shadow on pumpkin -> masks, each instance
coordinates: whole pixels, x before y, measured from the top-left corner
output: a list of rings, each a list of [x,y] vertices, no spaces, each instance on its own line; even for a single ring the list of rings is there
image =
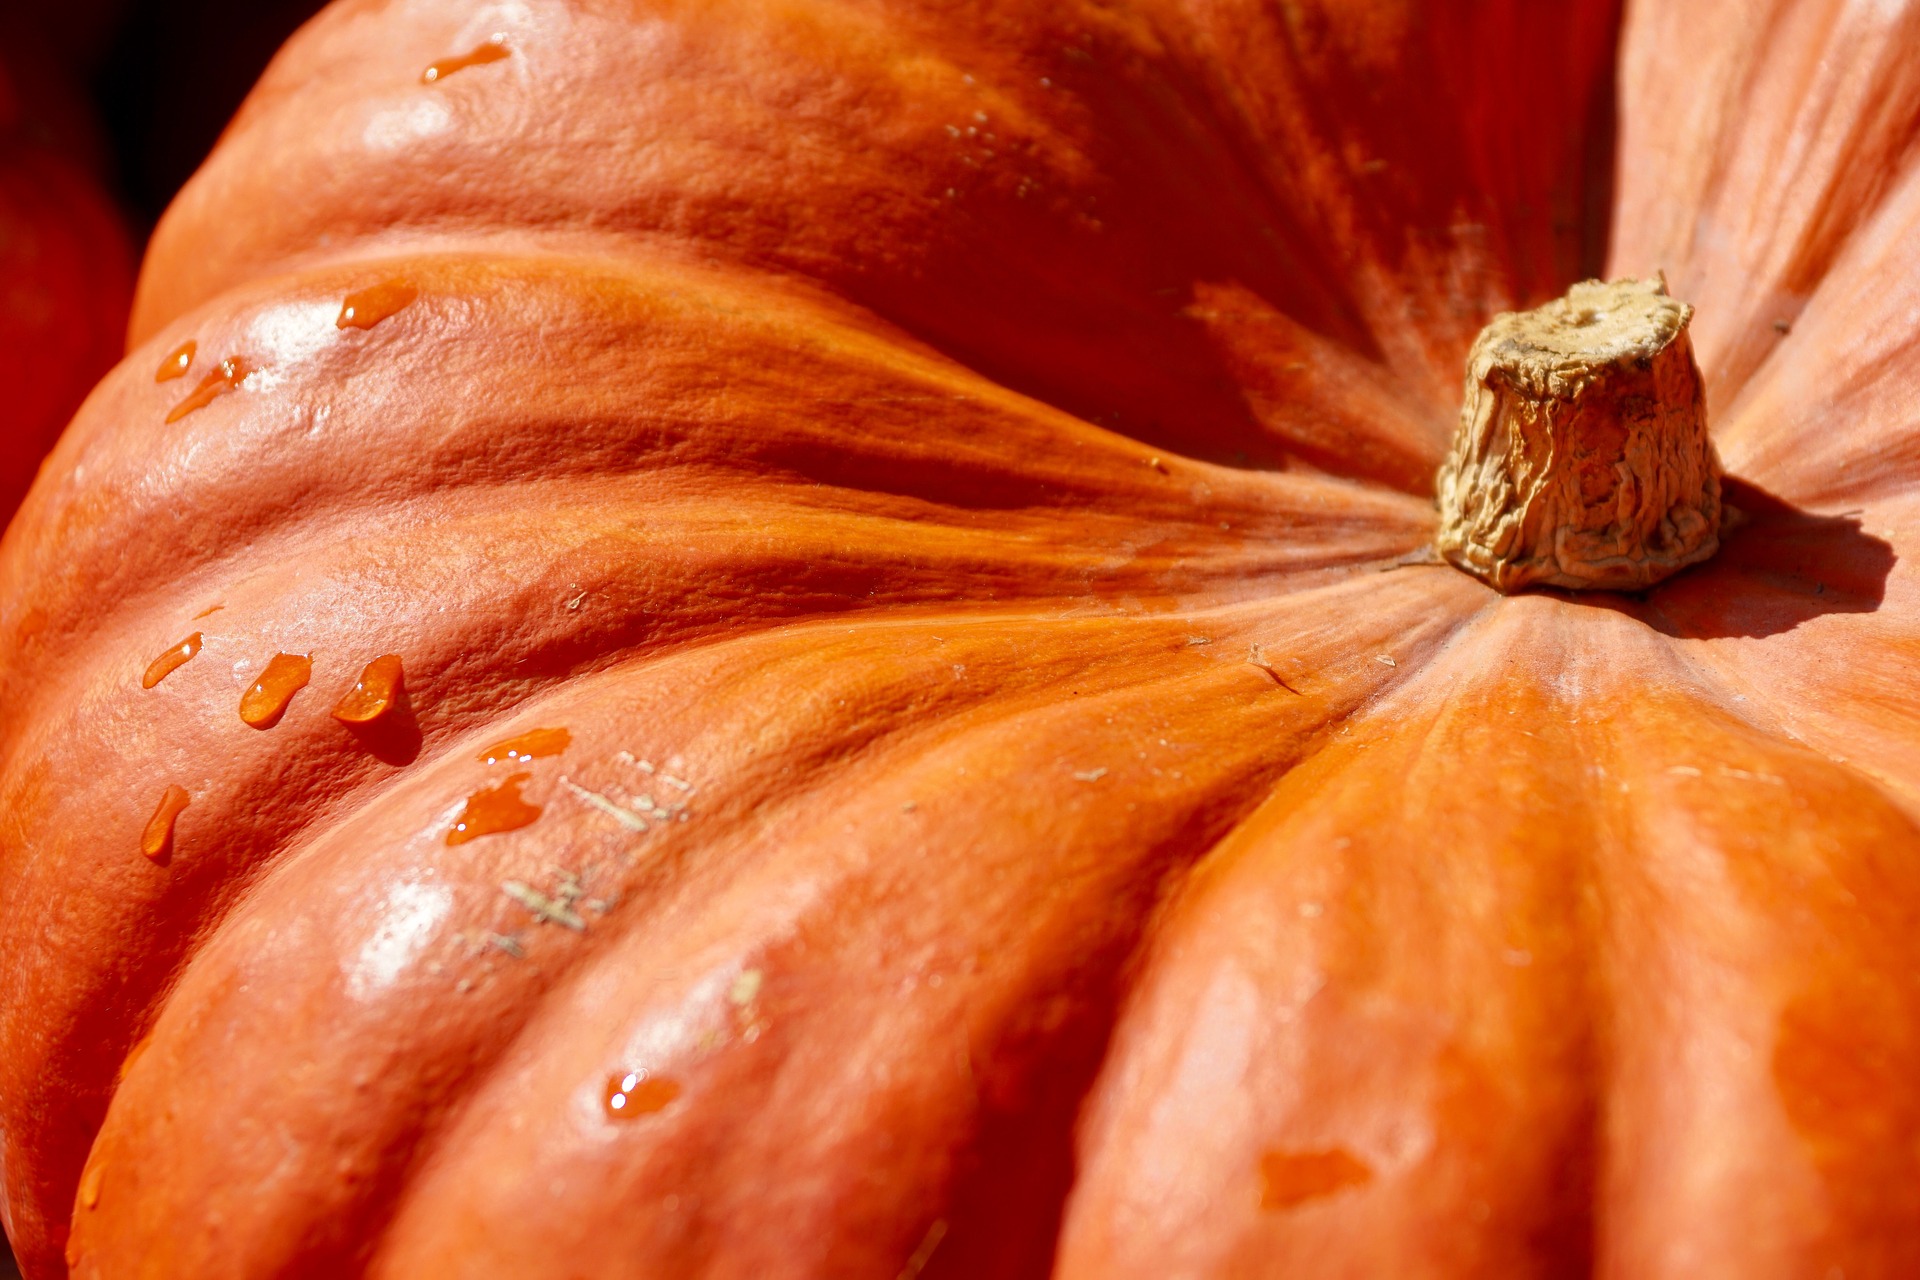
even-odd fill
[[[1748,521],[1725,537],[1720,551],[1711,560],[1622,603],[1624,609],[1665,634],[1683,639],[1758,638],[1780,634],[1823,614],[1876,612],[1882,603],[1887,578],[1897,558],[1890,543],[1866,532],[1856,515],[1822,516],[1803,511],[1747,482],[1729,478],[1724,482],[1724,500],[1745,514]]]
[[[344,724],[364,749],[386,764],[399,767],[411,764],[421,750],[423,739],[407,687],[403,682],[396,691],[394,704],[388,712],[373,722],[361,724],[350,723]],[[0,1280],[6,1280],[4,1273],[0,1273]]]

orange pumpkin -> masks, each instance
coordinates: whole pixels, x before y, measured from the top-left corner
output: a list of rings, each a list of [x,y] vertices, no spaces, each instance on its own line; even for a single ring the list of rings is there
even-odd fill
[[[1783,0],[1647,0],[1620,30],[1617,154],[1609,165],[1617,20],[1610,3],[1194,0],[702,0],[347,0],[295,37],[157,233],[137,298],[136,351],[94,394],[1,547],[0,1104],[7,1220],[30,1277],[75,1276],[1896,1277],[1920,1271],[1920,900],[1913,500],[1920,7]],[[1488,317],[1601,269],[1666,278],[1687,301],[1729,500],[1749,517],[1713,558],[1640,595],[1495,592],[1433,557],[1432,481],[1454,427],[1465,351]]]
[[[85,109],[22,17],[0,17],[0,384],[7,389],[0,403],[0,528],[4,526],[32,482],[38,464],[93,384],[121,355],[132,286],[132,252],[120,219],[98,181]]]

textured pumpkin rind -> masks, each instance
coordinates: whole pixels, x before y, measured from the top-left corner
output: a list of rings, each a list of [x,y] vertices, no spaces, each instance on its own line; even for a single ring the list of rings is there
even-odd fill
[[[92,400],[0,551],[1,846],[0,1099],[9,1221],[33,1276],[75,1275],[1245,1275],[1302,1264],[1409,1275],[1898,1276],[1915,1269],[1910,1078],[1915,735],[1909,499],[1859,464],[1906,457],[1890,336],[1864,343],[1844,394],[1875,426],[1837,430],[1790,360],[1749,360],[1773,271],[1731,299],[1714,245],[1668,247],[1640,155],[1683,152],[1707,95],[1796,35],[1797,10],[1769,9],[1711,79],[1658,77],[1675,10],[1636,13],[1625,54],[1622,261],[1720,281],[1698,324],[1708,395],[1752,519],[1712,561],[1630,602],[1505,599],[1417,553],[1434,534],[1419,475],[1442,456],[1465,347],[1492,312],[1540,300],[1593,270],[1579,224],[1613,9],[1061,5],[631,6],[341,4],[296,39],[157,235],[134,324],[144,345]],[[1849,180],[1817,244],[1843,298],[1899,247],[1894,216]],[[566,728],[566,749],[512,766],[531,823],[453,846],[450,825],[504,775],[485,750],[529,730]],[[358,737],[328,713],[371,658],[403,654],[410,713]],[[312,655],[312,683],[265,734],[239,720],[239,695],[280,652]],[[193,385],[151,380],[184,339],[248,372],[168,425]],[[193,792],[165,866],[139,854],[140,829],[169,784]],[[344,301],[401,282],[412,302],[367,329],[338,325]],[[511,55],[422,85],[420,69],[500,33]],[[147,691],[146,664],[198,627],[202,651]],[[657,1088],[629,1113],[609,1110],[609,1089],[642,1070]],[[1785,507],[1853,487],[1861,512]],[[1801,322],[1850,333],[1817,297]]]

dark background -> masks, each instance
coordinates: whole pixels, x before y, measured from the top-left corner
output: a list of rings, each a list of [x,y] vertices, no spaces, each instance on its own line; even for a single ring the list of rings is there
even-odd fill
[[[136,236],[142,240],[175,192],[201,163],[250,87],[286,38],[325,4],[319,0],[75,0],[86,16],[73,24],[62,23],[88,87],[105,134],[111,178]]]
[[[123,210],[136,244],[142,243],[172,197],[210,151],[225,124],[285,38],[325,5],[322,0],[0,0],[0,29],[15,30],[15,22],[39,32],[50,54],[74,67],[93,104],[100,129],[105,175]],[[10,1253],[0,1249],[0,1280],[18,1280]]]

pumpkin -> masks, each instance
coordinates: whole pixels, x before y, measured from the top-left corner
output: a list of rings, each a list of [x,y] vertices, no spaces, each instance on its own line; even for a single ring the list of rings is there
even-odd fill
[[[99,182],[97,147],[84,106],[21,13],[0,22],[0,379],[8,389],[0,408],[0,528],[7,521],[30,486],[38,464],[91,387],[121,355],[132,286],[132,252],[119,216]]]
[[[153,238],[127,357],[65,435],[0,551],[1,1116],[7,1225],[29,1276],[1614,1277],[1897,1277],[1920,1272],[1920,766],[1915,397],[1920,6],[1776,0],[1407,3],[1402,0],[705,0],[345,0],[290,42]],[[1728,508],[1711,556],[1640,592],[1494,589],[1435,554],[1434,478],[1454,436],[1467,353],[1484,324],[1593,276],[1653,278],[1683,302]]]

